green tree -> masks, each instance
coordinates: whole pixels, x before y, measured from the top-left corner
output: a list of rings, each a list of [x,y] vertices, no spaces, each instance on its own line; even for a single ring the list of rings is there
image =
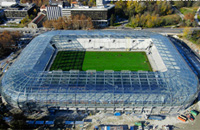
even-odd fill
[[[185,21],[185,22],[188,27],[192,26],[192,21],[189,19]]]
[[[135,9],[135,2],[133,1],[127,1],[127,6],[126,4],[127,7],[125,11],[126,14],[129,18],[136,14]]]
[[[197,41],[197,44],[200,45],[200,37]]]
[[[127,8],[126,6],[127,6],[126,2],[125,2],[121,0],[119,2],[118,0],[115,4],[115,14],[120,17],[123,18],[127,18],[127,14],[125,13]]]
[[[197,27],[198,25],[196,21],[193,21],[192,24],[193,27]]]
[[[185,5],[183,1],[174,1],[174,5],[178,8],[180,8],[184,6]]]
[[[187,35],[191,32],[191,28],[185,27],[187,28],[184,28],[183,32],[183,36],[186,37],[187,37]]]
[[[138,13],[143,13],[146,8],[146,6],[144,2],[140,2],[134,1],[135,3],[135,12]]]
[[[31,14],[30,17],[31,21],[32,20],[36,17],[35,16]]]
[[[33,11],[33,15],[36,16],[37,16],[37,12],[38,14],[36,7]]]
[[[176,15],[170,15],[162,17],[163,23],[161,24],[166,25],[174,25],[179,23],[180,19],[180,17],[179,16],[175,14]]]
[[[110,20],[110,25],[113,26],[115,22],[115,18],[114,14],[112,14]]]
[[[96,6],[96,1],[94,0],[89,0],[88,5],[88,6],[93,7],[91,6]]]
[[[200,6],[200,1],[196,1],[192,3],[193,8],[194,7],[196,7]]]
[[[28,21],[26,17],[21,20],[21,24],[24,24]]]
[[[138,15],[138,14],[132,17],[130,23],[131,26],[134,27],[148,27],[148,28],[161,26],[162,22],[162,20],[159,16],[158,18],[158,15],[152,15],[149,13],[142,15]]]

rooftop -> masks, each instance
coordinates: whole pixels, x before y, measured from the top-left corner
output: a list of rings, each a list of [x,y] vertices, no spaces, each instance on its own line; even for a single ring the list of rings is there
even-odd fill
[[[41,14],[43,13],[40,14],[31,21],[33,23],[38,24],[45,16],[45,14]]]
[[[26,4],[15,4],[5,9],[6,11],[13,10],[28,10],[34,6],[36,5],[33,3],[28,5]]]
[[[53,31],[42,34],[33,39],[22,52],[17,60],[9,69],[4,76],[2,82],[2,91],[6,101],[10,102],[13,106],[18,107],[20,103],[33,102],[39,101],[41,106],[55,106],[76,107],[76,106],[83,107],[87,106],[94,107],[106,107],[121,106],[123,103],[123,107],[148,106],[188,106],[196,97],[199,89],[199,85],[197,77],[186,63],[175,47],[167,37],[155,33],[142,31],[118,31],[114,30],[104,31],[95,30],[93,31]],[[124,39],[132,41],[133,40],[151,39],[164,63],[166,70],[153,72],[141,71],[136,72],[124,70],[125,71],[111,71],[113,70],[97,71],[92,70],[86,71],[78,71],[74,70],[66,71],[47,71],[46,69],[52,58],[57,50],[51,45],[59,44],[61,49],[78,51],[88,49],[83,47],[83,45],[79,39],[85,40],[87,44],[89,40],[96,41],[94,40],[100,41],[104,40],[115,39],[117,44],[124,43]],[[125,50],[127,48],[120,48]]]

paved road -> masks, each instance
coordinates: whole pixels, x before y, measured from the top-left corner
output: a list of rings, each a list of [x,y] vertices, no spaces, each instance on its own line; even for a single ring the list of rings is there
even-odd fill
[[[29,28],[0,28],[0,32],[2,32],[6,30],[11,31],[18,31],[28,33],[34,34],[47,32],[46,31],[46,29],[44,28],[35,29]]]
[[[159,33],[165,33],[174,34],[178,34],[183,33],[184,28],[173,28],[167,27],[169,28],[165,28],[159,27],[161,28],[146,28],[141,30],[148,31]],[[128,30],[135,30],[133,28],[129,28],[122,26],[115,28],[108,29],[110,28],[104,29],[107,30],[125,30],[123,29]],[[192,30],[200,30],[200,27],[194,27],[192,28],[190,29]]]
[[[5,31],[3,30],[14,31],[36,31],[36,29],[24,28],[0,28],[0,32]]]
[[[142,30],[148,31],[160,33],[183,33],[183,30],[185,29],[181,28],[177,28],[173,29],[169,28],[146,28],[148,29],[144,29]]]
[[[162,33],[183,33],[184,28],[172,28],[174,29],[168,28],[146,28],[148,29],[143,29],[143,30],[155,32]],[[200,27],[193,27],[195,28],[191,28],[191,30],[200,30]]]
[[[159,27],[161,28],[147,28],[142,30],[148,31],[160,33],[175,33],[173,34],[178,33],[183,33],[184,28],[172,28],[174,29],[170,28],[165,28]],[[12,31],[29,31],[34,33],[38,31],[38,33],[46,31],[43,29],[38,29],[22,28],[0,28],[0,32],[1,32],[5,30]],[[191,30],[200,30],[200,27],[193,27],[195,28],[191,28]],[[126,29],[130,29],[130,30],[133,28],[129,28],[124,27],[124,24],[123,25],[124,28],[119,28],[116,30]]]
[[[195,119],[195,121],[194,122],[190,121],[189,120],[189,124],[188,122],[184,123],[180,123],[175,126],[177,127],[173,129],[175,130],[199,130],[200,128],[200,122],[199,124],[200,119],[200,115],[198,115]]]

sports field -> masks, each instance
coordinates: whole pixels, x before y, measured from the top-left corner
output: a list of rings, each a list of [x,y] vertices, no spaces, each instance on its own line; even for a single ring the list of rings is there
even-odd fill
[[[61,70],[65,71],[72,70],[74,69],[83,71],[90,70],[102,71],[107,70],[121,71],[121,70],[140,71],[138,70],[147,71],[152,71],[150,64],[148,60],[145,52],[96,52],[88,52],[64,51],[60,51],[55,58],[55,59],[50,69],[51,70]]]

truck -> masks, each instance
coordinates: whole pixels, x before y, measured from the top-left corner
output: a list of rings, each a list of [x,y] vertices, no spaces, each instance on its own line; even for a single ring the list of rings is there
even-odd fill
[[[135,122],[135,125],[138,126],[142,126],[142,122]]]
[[[135,129],[134,125],[132,126],[130,126],[130,130],[135,130],[134,127]]]
[[[179,118],[178,119],[184,122],[188,121],[187,120],[187,117],[186,117],[182,115],[181,115],[177,117]]]
[[[190,113],[186,115],[188,119],[191,119],[189,120],[194,121],[194,118],[192,114]]]
[[[190,112],[193,116],[197,116],[198,114],[199,113],[195,110],[191,110]]]

